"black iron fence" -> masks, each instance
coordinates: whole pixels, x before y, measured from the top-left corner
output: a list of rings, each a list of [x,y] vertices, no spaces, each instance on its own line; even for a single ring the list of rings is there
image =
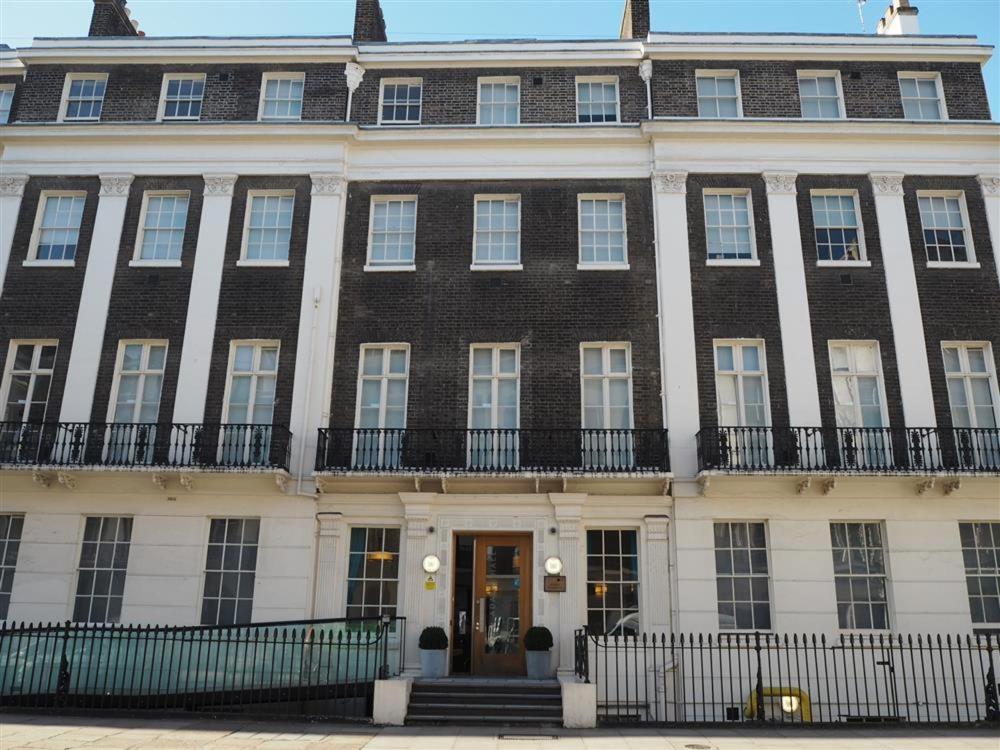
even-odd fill
[[[576,670],[578,677],[597,686],[599,720],[605,723],[673,724],[738,722],[792,724],[837,724],[855,722],[935,723],[944,724],[1000,723],[1000,708],[997,701],[997,635],[930,635],[846,634],[830,638],[822,635],[782,635],[765,633],[677,634],[598,636],[581,629],[575,634]]]
[[[5,624],[0,627],[0,705],[8,707],[241,712],[260,714],[306,714],[349,719],[371,718],[375,680],[399,675],[404,658],[405,618],[385,618],[312,620],[224,626],[156,627],[70,624]]]
[[[89,423],[36,423],[0,422],[0,463],[22,466],[94,467],[144,467],[234,469],[288,469],[292,434],[283,426],[259,424]]]
[[[667,431],[661,429],[458,429],[370,428],[330,428],[319,430],[316,471],[401,473],[419,471],[504,473],[522,472],[605,473],[664,473],[670,471]]]
[[[739,472],[782,471],[825,471],[867,473],[892,472],[1000,472],[1000,428],[981,429],[959,428],[951,430],[924,428],[717,427],[700,431],[696,437],[700,470],[721,470]]]

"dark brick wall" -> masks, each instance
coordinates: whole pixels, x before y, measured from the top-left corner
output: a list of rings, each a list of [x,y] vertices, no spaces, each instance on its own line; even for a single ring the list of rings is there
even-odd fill
[[[836,427],[828,342],[832,340],[854,340],[877,341],[879,345],[890,425],[903,426],[900,390],[882,252],[871,183],[866,176],[820,175],[800,175],[797,180],[799,218],[822,423],[824,427]],[[825,189],[857,190],[859,199],[866,252],[872,267],[818,267],[810,191]]]
[[[1000,351],[1000,288],[988,228],[988,221],[980,187],[974,177],[923,177],[915,176],[904,178],[904,199],[922,316],[936,412],[939,427],[950,428],[952,423],[941,348],[941,341],[991,341],[995,359]],[[928,268],[917,199],[918,190],[963,190],[965,195],[976,258],[981,267],[968,269]]]
[[[102,121],[130,121],[155,120],[164,73],[206,73],[206,80],[201,121],[257,121],[262,74],[269,71],[305,72],[305,83],[302,120],[344,120],[347,90],[343,63],[292,65],[282,64],[260,65],[151,66],[133,65],[109,66],[31,66],[12,115],[12,121],[31,122],[54,121],[57,116],[66,74],[70,72],[108,72],[108,82],[102,112]]]
[[[755,338],[764,340],[772,425],[779,428],[789,426],[782,350],[767,199],[764,181],[759,175],[724,175],[690,174],[687,183],[687,200],[697,366],[701,422],[703,427],[712,427],[718,424],[713,339]],[[703,193],[705,188],[738,188],[751,190],[756,246],[760,266],[708,266]]]
[[[356,0],[353,40],[368,42],[375,41],[386,41],[386,30],[384,18],[379,0]]]
[[[662,427],[661,413],[656,290],[649,181],[645,180],[562,181],[382,183],[352,183],[349,191],[332,407],[332,427],[350,427],[354,424],[359,347],[364,343],[407,342],[411,348],[407,425],[414,428],[434,426],[465,429],[468,420],[469,344],[519,342],[521,346],[521,428],[578,428],[581,423],[579,346],[582,342],[631,341],[633,362],[633,404],[636,428]],[[625,193],[630,271],[578,271],[577,194],[595,192]],[[471,272],[474,195],[478,193],[520,193],[522,220],[522,272]],[[415,273],[365,273],[370,195],[418,194]]]
[[[274,425],[289,425],[301,300],[310,204],[311,181],[307,176],[284,176],[280,177],[241,177],[236,183],[227,239],[205,413],[206,423],[218,422],[222,417],[230,344],[233,339],[264,339],[280,341]],[[295,190],[295,199],[288,267],[239,267],[248,190]]]
[[[203,180],[199,177],[137,177],[132,184],[125,217],[109,307],[91,420],[102,423],[108,416],[108,406],[113,383],[118,344],[121,339],[148,339],[167,340],[168,346],[159,416],[160,421],[167,422],[172,419],[179,368],[202,204]],[[180,267],[129,267],[134,256],[144,190],[186,190],[191,192]]]
[[[628,39],[646,39],[650,30],[650,5],[649,0],[626,0],[624,8],[623,20],[621,32],[621,38]]]
[[[69,358],[97,208],[100,183],[97,177],[50,177],[31,179],[26,186],[16,226],[11,254],[0,300],[0,372],[4,367],[11,339],[57,339],[59,343],[54,375],[49,397],[47,419],[58,420]],[[42,190],[78,190],[87,192],[75,265],[71,267],[26,267],[21,264],[26,258]]]
[[[714,61],[662,60],[654,62],[654,75],[652,80],[654,116],[697,116],[696,69],[735,69],[740,71],[740,84],[744,117],[801,118],[797,74],[797,69],[840,69],[846,111],[848,118],[902,118],[903,112],[897,75],[899,71],[938,71],[941,75],[949,117],[953,119],[990,120],[990,114],[984,79],[979,65],[974,63],[858,62],[831,63],[815,61]]]
[[[646,117],[645,86],[639,77],[637,65],[620,67],[560,69],[555,68],[503,69],[401,69],[387,70],[369,69],[352,102],[352,120],[364,125],[377,124],[381,78],[423,78],[422,125],[462,125],[475,124],[477,119],[477,77],[520,77],[521,122],[525,124],[573,123],[577,121],[575,76],[618,76],[621,117],[623,122],[638,122]]]
[[[138,36],[137,32],[130,22],[128,14],[125,12],[126,0],[95,0],[88,36],[92,37],[119,36]]]

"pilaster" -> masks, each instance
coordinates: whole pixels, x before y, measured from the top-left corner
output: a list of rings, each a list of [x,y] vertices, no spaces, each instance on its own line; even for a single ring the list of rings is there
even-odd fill
[[[333,618],[343,615],[343,604],[346,600],[344,588],[345,576],[342,570],[338,576],[338,560],[347,561],[346,552],[343,548],[346,525],[342,512],[318,512],[316,516],[317,524],[317,560],[313,610],[314,619]]]
[[[326,426],[322,415],[328,412],[332,386],[326,373],[332,373],[342,261],[343,217],[347,182],[340,174],[313,174],[312,191],[305,262],[305,280],[302,291],[295,372],[306,375],[296,378],[293,387],[291,415],[292,447],[291,468],[301,479],[310,476],[316,451],[318,428]]]
[[[0,297],[2,297],[5,275],[11,254],[14,234],[24,191],[29,178],[26,174],[0,175]]]
[[[405,551],[401,558],[403,585],[403,598],[399,605],[399,611],[405,612],[407,617],[404,673],[415,674],[420,672],[419,636],[424,627],[444,624],[433,622],[435,591],[427,591],[424,587],[425,576],[421,564],[424,556],[433,550],[433,539],[430,532],[433,518],[432,506],[436,493],[412,493],[400,492],[399,497],[404,506],[404,519]]]
[[[687,173],[680,171],[656,171],[653,175],[656,257],[661,366],[665,421],[670,437],[671,468],[675,475],[682,478],[694,477],[697,472],[696,435],[700,428],[695,339],[688,233],[686,187]]]
[[[924,332],[907,220],[904,203],[903,175],[898,173],[874,173],[869,176],[873,186],[876,212],[880,233],[895,351],[899,376],[905,427],[936,427],[936,421]]]
[[[796,172],[765,172],[763,176],[766,186],[774,262],[774,269],[790,425],[797,427],[818,427],[821,423],[820,407],[807,291],[797,201]]]
[[[59,420],[63,422],[90,422],[100,360],[104,347],[104,335],[124,219],[133,176],[126,174],[100,175],[101,189],[84,277]]]
[[[641,610],[642,628],[643,632],[658,634],[671,632],[671,585],[669,573],[670,567],[669,532],[670,517],[666,515],[647,515],[644,519],[646,533],[645,538],[646,549],[639,559],[644,559],[644,584],[645,590],[642,594],[642,601],[645,606]]]
[[[585,605],[586,589],[586,551],[583,539],[582,511],[587,498],[586,493],[549,493],[549,499],[554,507],[558,538],[558,554],[563,563],[563,574],[567,580],[566,591],[558,595],[558,627],[554,634],[558,651],[557,669],[559,676],[572,677],[574,670],[574,644],[572,636],[576,629],[586,624],[586,609]],[[544,561],[536,561],[539,565]]]
[[[995,267],[998,275],[998,282],[1000,282],[1000,175],[979,175],[977,179],[980,184],[988,219],[989,234],[992,247]]]
[[[204,197],[194,264],[185,331],[178,376],[177,393],[185,395],[176,399],[173,418],[174,423],[199,423],[203,422],[212,352],[231,207],[237,175],[229,174],[205,174],[204,179]]]

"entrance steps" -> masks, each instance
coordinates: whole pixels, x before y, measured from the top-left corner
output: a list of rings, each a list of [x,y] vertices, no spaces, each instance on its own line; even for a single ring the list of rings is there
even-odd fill
[[[406,725],[425,724],[505,724],[532,727],[559,727],[563,722],[561,688],[557,680],[534,680],[511,678],[443,678],[431,680],[416,679],[412,685],[406,720]]]

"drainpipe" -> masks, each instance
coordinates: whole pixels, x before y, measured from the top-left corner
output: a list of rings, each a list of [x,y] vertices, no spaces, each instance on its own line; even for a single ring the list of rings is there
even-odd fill
[[[345,122],[351,122],[351,115],[353,95],[355,91],[359,86],[364,78],[365,68],[354,62],[347,62],[345,66],[345,77],[347,82],[348,90],[345,119]]]
[[[308,365],[306,376],[306,391],[304,408],[300,428],[300,432],[303,449],[299,451],[299,458],[297,470],[297,495],[303,495],[303,476],[306,454],[305,446],[308,429],[311,401],[311,392],[316,343],[316,334],[319,308],[322,297],[322,288],[316,285],[313,292],[313,310],[310,327],[310,349]],[[306,496],[315,499],[315,494],[305,495]]]
[[[648,59],[643,59],[639,65],[639,72],[640,78],[645,82],[647,105],[647,119],[652,120],[653,117],[651,86],[651,80],[653,72],[653,67],[652,60]]]

